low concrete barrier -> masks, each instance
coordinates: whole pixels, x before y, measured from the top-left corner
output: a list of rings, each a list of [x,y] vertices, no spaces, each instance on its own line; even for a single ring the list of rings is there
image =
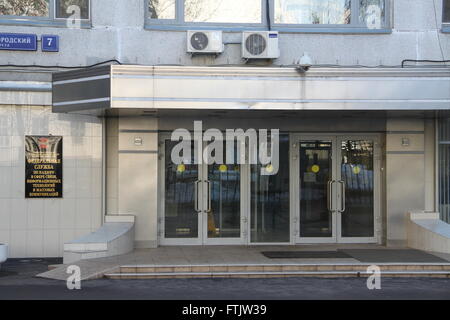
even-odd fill
[[[96,231],[80,238],[64,244],[64,249],[63,264],[69,264],[81,260],[82,260],[114,256],[128,253],[134,250],[134,231],[135,217],[132,215],[110,215],[105,217],[105,223]]]
[[[448,253],[450,254],[450,225],[439,219],[439,213],[431,212],[410,212],[408,215],[408,246],[416,249],[435,252]]]

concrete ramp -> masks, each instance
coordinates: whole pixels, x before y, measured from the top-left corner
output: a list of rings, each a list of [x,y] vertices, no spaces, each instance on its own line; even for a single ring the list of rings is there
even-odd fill
[[[64,253],[63,258],[64,264],[69,264],[81,260],[100,258],[122,255],[133,251],[134,247],[134,223],[135,217],[131,215],[110,215],[105,217],[105,223],[97,231],[72,241],[64,244]]]
[[[408,221],[408,246],[416,249],[450,254],[450,225],[439,219],[439,213],[419,212],[408,213],[409,218]]]

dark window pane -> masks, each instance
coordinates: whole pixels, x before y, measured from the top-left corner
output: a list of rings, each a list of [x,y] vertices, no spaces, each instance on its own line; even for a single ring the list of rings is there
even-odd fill
[[[0,0],[0,15],[23,16],[36,16],[49,17],[49,0]]]
[[[165,238],[197,238],[199,234],[198,225],[198,215],[195,209],[195,197],[197,196],[195,184],[199,177],[198,165],[193,164],[179,165],[173,163],[171,157],[172,149],[180,142],[167,140],[165,143],[165,231]],[[194,153],[194,144],[192,143],[191,157],[193,157]],[[189,161],[193,163],[193,158]]]
[[[443,22],[446,23],[450,23],[450,0],[444,0],[443,9],[444,13]]]
[[[75,9],[70,6],[77,6],[79,7],[80,19],[89,19],[89,0],[56,0],[56,18],[70,18],[68,17],[74,18],[74,15],[79,11]]]
[[[151,19],[175,19],[176,15],[176,0],[149,0],[149,15]]]
[[[374,237],[374,175],[374,145],[373,141],[363,140],[348,140],[342,142],[341,149],[342,158],[341,161],[341,178],[345,185],[345,212],[341,215],[342,237]]]
[[[328,207],[328,185],[332,178],[331,174],[332,162],[332,145],[331,141],[305,141],[300,144],[300,219],[300,237],[318,237],[320,238],[333,236],[333,230],[332,213]]]

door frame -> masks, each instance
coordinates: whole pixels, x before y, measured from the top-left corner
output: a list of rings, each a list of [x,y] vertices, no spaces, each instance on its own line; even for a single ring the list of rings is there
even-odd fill
[[[377,133],[358,134],[348,133],[290,133],[291,163],[291,226],[293,241],[296,244],[317,244],[326,243],[330,244],[361,243],[380,243],[381,239],[380,231],[381,213],[381,135]],[[332,221],[333,225],[331,237],[300,237],[300,173],[299,144],[301,141],[322,140],[332,142],[332,172],[331,179],[338,181],[341,173],[338,169],[340,165],[341,154],[340,143],[344,140],[353,140],[351,139],[368,140],[373,140],[374,146],[374,153],[373,157],[374,165],[374,237],[358,237],[356,238],[342,237],[341,226],[341,214],[337,210],[333,210],[332,215]],[[339,192],[332,192],[331,202],[336,204],[340,201]],[[333,205],[333,209],[337,208]]]

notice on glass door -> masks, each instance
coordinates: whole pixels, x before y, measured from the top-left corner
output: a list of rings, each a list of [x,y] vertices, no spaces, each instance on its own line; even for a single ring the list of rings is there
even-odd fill
[[[25,136],[25,198],[62,198],[63,189],[62,184],[63,180],[62,173],[62,160],[63,138],[59,136]]]

